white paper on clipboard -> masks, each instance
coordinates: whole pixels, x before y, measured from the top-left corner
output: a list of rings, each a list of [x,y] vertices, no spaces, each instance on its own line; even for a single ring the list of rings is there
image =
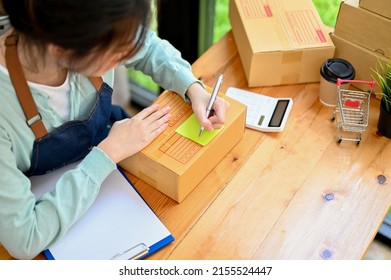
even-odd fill
[[[291,110],[294,101],[290,98],[275,98],[252,92],[232,87],[228,87],[226,94],[227,96],[236,100],[247,106],[246,119],[246,127],[257,130],[267,132],[279,132],[283,131]]]
[[[43,252],[48,259],[67,260],[84,260],[135,259],[149,255],[175,240],[172,235],[132,185],[117,168],[104,180],[99,193],[95,201],[82,218],[73,225],[63,239]],[[44,175],[30,177],[33,192],[38,199],[43,193],[53,190],[56,183],[63,173],[76,167],[76,162]]]

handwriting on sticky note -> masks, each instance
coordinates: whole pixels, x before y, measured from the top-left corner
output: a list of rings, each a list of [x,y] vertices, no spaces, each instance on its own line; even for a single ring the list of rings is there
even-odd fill
[[[189,139],[204,146],[210,142],[220,131],[222,129],[217,129],[213,131],[204,130],[201,136],[199,138],[198,136],[200,125],[197,119],[195,114],[193,113],[190,117],[183,122],[176,130],[176,132]]]

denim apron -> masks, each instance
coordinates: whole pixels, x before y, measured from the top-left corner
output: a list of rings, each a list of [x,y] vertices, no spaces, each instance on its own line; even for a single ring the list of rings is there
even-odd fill
[[[34,141],[31,163],[31,167],[25,174],[28,176],[43,174],[82,159],[89,153],[92,148],[100,143],[107,136],[112,124],[117,120],[129,117],[118,107],[112,106],[111,101],[112,88],[104,82],[98,92],[98,97],[94,106],[87,119],[83,120],[68,121],[55,129],[40,139]]]
[[[36,107],[35,103],[28,88],[27,83],[21,68],[16,49],[17,39],[11,37],[6,44],[6,61],[10,76],[12,82],[27,119],[27,124],[32,128],[36,138],[34,142],[30,169],[25,172],[26,176],[41,175],[82,159],[89,153],[92,148],[100,143],[107,135],[112,125],[115,121],[130,117],[122,108],[111,104],[112,93],[112,89],[108,84],[104,83],[101,77],[90,77],[90,80],[97,90],[97,99],[87,119],[70,121],[66,122],[49,133],[47,133]],[[33,126],[40,121],[40,133],[36,132]],[[35,116],[31,118],[31,109],[33,107]]]

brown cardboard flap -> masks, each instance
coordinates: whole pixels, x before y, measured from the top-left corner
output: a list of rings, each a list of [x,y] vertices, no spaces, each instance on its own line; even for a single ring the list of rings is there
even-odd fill
[[[341,3],[336,23],[334,34],[351,42],[373,51],[380,53],[388,57],[391,55],[391,19],[379,15],[362,8],[358,7],[358,1],[353,1],[352,0]]]

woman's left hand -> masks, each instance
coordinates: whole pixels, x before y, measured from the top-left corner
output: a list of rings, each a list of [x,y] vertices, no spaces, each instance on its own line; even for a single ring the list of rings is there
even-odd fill
[[[209,119],[206,115],[206,110],[209,100],[211,96],[199,83],[194,83],[188,88],[187,95],[191,101],[192,108],[201,126],[210,131],[217,129],[222,127],[226,120],[226,115],[229,108],[229,103],[225,99],[218,96],[216,99],[212,108],[212,112],[209,117]]]

